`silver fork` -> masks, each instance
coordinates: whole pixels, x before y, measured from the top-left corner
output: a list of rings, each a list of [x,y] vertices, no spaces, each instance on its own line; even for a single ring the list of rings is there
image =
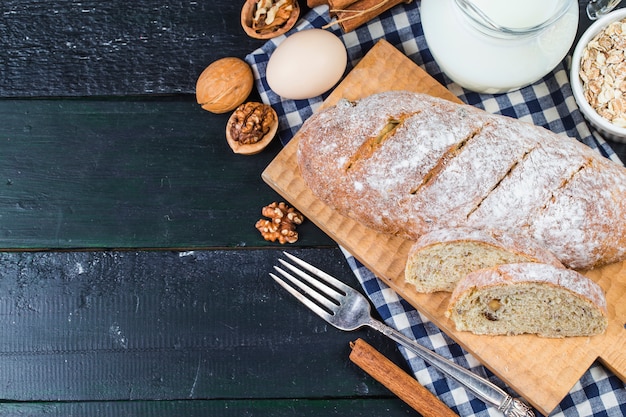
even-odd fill
[[[460,383],[482,400],[496,407],[507,417],[534,417],[534,412],[523,402],[510,396],[496,385],[420,345],[396,330],[373,318],[369,301],[359,292],[326,273],[304,261],[286,252],[282,252],[292,263],[278,259],[282,267],[274,266],[275,270],[292,285],[273,273],[269,273],[271,277],[287,291],[319,316],[338,329],[346,331],[352,331],[365,326],[371,327],[405,347],[449,377]]]

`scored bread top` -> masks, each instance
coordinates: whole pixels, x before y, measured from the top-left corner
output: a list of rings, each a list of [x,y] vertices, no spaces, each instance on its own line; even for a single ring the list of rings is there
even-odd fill
[[[525,234],[550,250],[567,266],[573,268],[589,268],[626,259],[626,169],[601,156],[576,140],[518,120],[490,114],[470,106],[457,104],[422,94],[403,91],[391,91],[370,96],[354,103],[345,100],[310,117],[299,131],[298,161],[303,179],[317,197],[332,208],[377,231],[397,235],[414,240],[433,229],[457,227],[490,228]]]

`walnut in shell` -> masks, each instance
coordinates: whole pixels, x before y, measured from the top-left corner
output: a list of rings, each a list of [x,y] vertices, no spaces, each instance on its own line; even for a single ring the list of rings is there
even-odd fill
[[[232,57],[226,57],[213,62],[202,72],[197,81],[196,88],[196,97],[197,101],[205,110],[219,114],[231,111],[244,102],[252,91],[254,80],[251,68],[246,62],[238,58]]]

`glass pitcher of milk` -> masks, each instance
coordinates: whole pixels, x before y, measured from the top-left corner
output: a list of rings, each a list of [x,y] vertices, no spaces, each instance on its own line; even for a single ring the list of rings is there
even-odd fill
[[[556,67],[566,55],[574,40],[578,26],[579,10],[578,0],[421,0],[421,19],[426,41],[435,60],[440,67],[453,81],[470,90],[493,94],[512,91],[536,82]]]

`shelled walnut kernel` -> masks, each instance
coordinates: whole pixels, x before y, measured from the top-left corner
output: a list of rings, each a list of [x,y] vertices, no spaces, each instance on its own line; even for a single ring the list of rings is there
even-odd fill
[[[232,123],[229,127],[231,137],[241,144],[252,144],[257,142],[267,134],[276,120],[275,114],[272,110],[271,106],[265,104],[253,102],[249,102],[241,105],[234,112]]]
[[[259,33],[272,32],[284,25],[291,15],[293,8],[293,0],[281,0],[277,1],[271,0],[259,0],[256,5],[256,10],[252,20],[252,28]]]
[[[278,240],[280,244],[291,243],[295,243],[298,239],[298,234],[295,229],[299,225],[304,221],[303,215],[283,202],[274,202],[269,205],[262,208],[262,215],[269,219],[262,219],[258,220],[255,226],[259,231],[265,240],[273,242]]]
[[[237,107],[229,119],[227,124],[226,133],[227,140],[234,152],[242,154],[254,154],[259,152],[266,147],[273,138],[278,128],[278,118],[276,113],[272,107],[263,103],[253,102],[247,102]]]

